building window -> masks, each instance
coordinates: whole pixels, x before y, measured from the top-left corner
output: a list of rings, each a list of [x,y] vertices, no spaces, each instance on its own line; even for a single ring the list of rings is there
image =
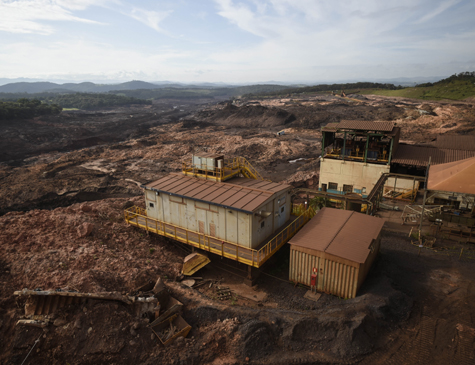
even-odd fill
[[[281,213],[284,213],[285,207],[286,206],[282,206],[281,209]]]
[[[261,228],[264,228],[265,224],[265,221],[262,221],[261,224]]]
[[[344,183],[343,188],[343,192],[352,193],[353,191],[353,186],[351,185],[345,185]]]
[[[150,208],[154,208],[154,203],[151,203],[150,201],[149,206]]]
[[[338,190],[338,185],[337,183],[329,182],[328,185],[328,189],[331,190]]]
[[[363,187],[361,191],[363,192],[361,193],[366,193],[366,187]]]

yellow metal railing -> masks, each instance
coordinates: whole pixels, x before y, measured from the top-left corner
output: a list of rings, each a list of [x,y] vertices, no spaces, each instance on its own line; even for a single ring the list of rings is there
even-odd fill
[[[221,168],[213,166],[188,164],[183,162],[182,170],[183,174],[195,176],[207,179],[211,179],[219,181],[224,181],[230,178],[241,174],[248,178],[260,180],[264,180],[257,170],[243,157],[236,157],[224,160],[224,166]]]
[[[350,159],[359,160],[364,161],[364,153],[363,156],[359,156],[354,154],[347,154],[349,155],[345,155],[345,159],[349,158]],[[324,157],[341,158],[341,154],[337,152],[333,151],[331,151],[331,152],[322,157]],[[367,161],[370,162],[375,162],[373,161],[382,162],[386,162],[390,161],[386,157],[381,159],[382,158],[375,159],[367,158]]]
[[[313,218],[316,214],[316,210],[311,206],[306,207],[305,204],[293,204],[292,207],[292,213],[290,214],[297,216],[301,216],[301,215],[305,216],[309,219]]]
[[[163,222],[147,216],[145,209],[135,206],[125,210],[125,219],[127,223],[157,234],[168,237],[198,248],[257,268],[261,266],[291,238],[304,224],[308,222],[309,218],[304,215],[299,216],[258,250],[244,247],[234,243],[220,239],[194,231],[183,228],[173,224]]]
[[[406,189],[396,188],[396,190],[386,187],[384,189],[384,195],[383,193],[384,198],[395,200],[402,200],[409,201],[413,202],[415,199],[417,195],[418,191],[418,187],[417,187],[413,189]]]

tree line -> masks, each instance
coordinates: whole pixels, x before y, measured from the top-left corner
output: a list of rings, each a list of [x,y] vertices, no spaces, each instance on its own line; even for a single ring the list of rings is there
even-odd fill
[[[32,94],[24,93],[0,93],[0,99],[8,101],[16,102],[19,100],[39,100],[41,103],[53,105],[57,105],[63,108],[74,108],[86,110],[94,109],[104,107],[110,107],[135,104],[151,104],[151,100],[143,100],[128,96],[109,93],[60,93],[62,94],[45,92]]]
[[[45,115],[52,115],[59,114],[62,110],[61,106],[54,104],[49,104],[43,103],[37,99],[32,99],[22,98],[15,101],[6,101],[4,102],[0,101],[0,120],[21,119],[27,119]]]
[[[462,73],[452,75],[449,77],[433,83],[427,82],[429,83],[424,83],[416,85],[418,87],[430,87],[436,85],[441,85],[453,82],[460,81],[464,81],[475,82],[475,71],[471,72],[468,71],[464,72],[460,72]]]
[[[386,83],[384,84],[380,83],[366,82],[357,82],[355,83],[333,84],[324,84],[312,86],[308,86],[295,88],[288,88],[283,90],[279,90],[272,92],[259,93],[258,96],[267,96],[271,97],[280,96],[284,94],[313,93],[311,92],[326,92],[346,90],[365,89],[378,89],[393,90],[402,89],[402,86],[397,86],[393,84]],[[244,98],[249,97],[253,97],[257,95],[254,93],[242,95]]]
[[[75,108],[87,110],[100,108],[136,104],[152,104],[152,101],[139,99],[133,97],[108,93],[76,93],[74,94],[63,94],[55,97],[52,102],[56,103],[64,108]]]

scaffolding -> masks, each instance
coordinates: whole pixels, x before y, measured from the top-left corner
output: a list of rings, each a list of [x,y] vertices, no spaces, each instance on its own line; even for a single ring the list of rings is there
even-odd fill
[[[423,214],[424,218],[434,217],[435,215],[440,214],[443,206],[425,206],[424,209],[422,205],[406,205],[401,216],[402,224],[409,222],[415,223],[419,222],[422,214]]]

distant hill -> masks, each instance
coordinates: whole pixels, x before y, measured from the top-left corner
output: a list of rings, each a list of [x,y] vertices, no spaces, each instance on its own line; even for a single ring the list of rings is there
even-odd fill
[[[475,72],[462,72],[441,80],[434,83],[427,83],[419,84],[413,87],[408,87],[396,90],[367,90],[360,93],[365,94],[372,94],[388,96],[393,96],[411,98],[426,100],[440,100],[444,99],[451,100],[461,100],[475,96]]]
[[[36,93],[48,91],[55,89],[60,88],[59,84],[48,82],[18,82],[16,83],[12,83],[0,86],[0,92],[15,93],[27,92],[30,93]]]
[[[86,82],[77,84],[73,83],[58,84],[47,82],[41,82],[29,83],[27,82],[15,83],[0,86],[0,100],[16,100],[22,98],[35,98],[41,100],[52,100],[62,95],[66,95],[78,93],[112,94],[142,99],[160,99],[169,98],[174,99],[229,98],[243,95],[244,94],[276,91],[289,88],[288,86],[278,85],[256,85],[229,87],[213,87],[209,85],[184,85],[166,84],[158,85],[141,81],[131,81],[126,83],[111,85],[103,85]]]
[[[0,86],[0,92],[7,93],[30,93],[53,92],[61,93],[62,92],[88,92],[105,93],[114,90],[126,90],[149,89],[156,89],[164,86],[162,86],[142,81],[132,81],[124,83],[107,85],[105,84],[95,84],[91,82],[71,83],[60,84],[48,82],[23,82],[11,83]]]

